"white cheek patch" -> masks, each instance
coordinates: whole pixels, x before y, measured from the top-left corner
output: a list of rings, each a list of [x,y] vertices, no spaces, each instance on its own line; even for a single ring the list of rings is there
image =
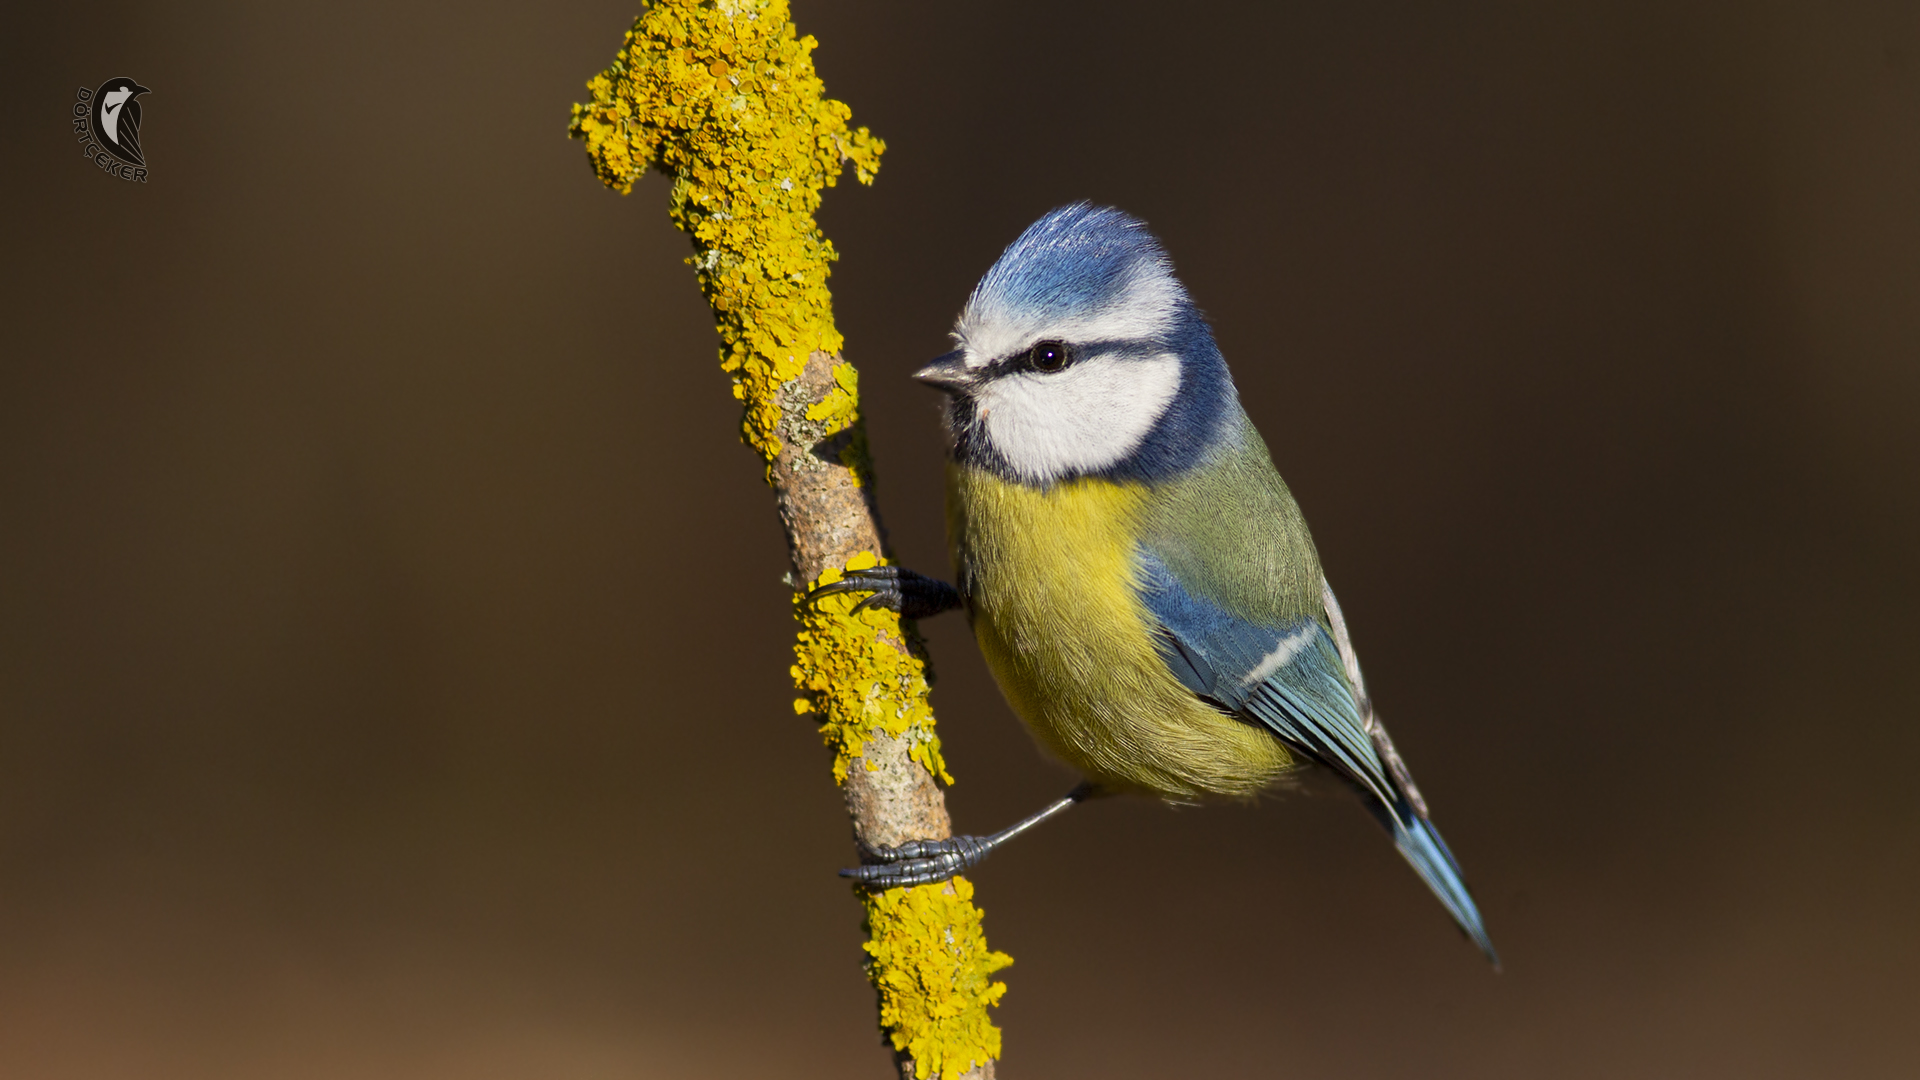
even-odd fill
[[[1155,266],[1139,272],[1114,301],[1083,315],[1064,317],[1009,311],[976,297],[962,314],[953,336],[965,351],[967,366],[978,368],[1025,350],[1039,340],[1061,340],[1069,342],[1124,341],[1151,339],[1165,334],[1171,327],[1185,297],[1184,290],[1172,275]]]
[[[1146,359],[1123,359],[1112,356],[1090,356],[1057,373],[1016,372],[989,380],[975,395],[976,416],[991,445],[1016,473],[1032,482],[1046,482],[1071,474],[1096,471],[1119,463],[1139,446],[1176,397],[1182,379],[1179,357],[1166,354]]]

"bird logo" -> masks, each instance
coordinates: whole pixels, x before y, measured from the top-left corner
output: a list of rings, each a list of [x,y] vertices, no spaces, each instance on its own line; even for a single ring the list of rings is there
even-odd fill
[[[137,98],[151,91],[130,78],[116,77],[101,85],[92,98],[92,125],[101,146],[120,160],[135,166],[146,165],[138,138],[141,119],[141,106]]]

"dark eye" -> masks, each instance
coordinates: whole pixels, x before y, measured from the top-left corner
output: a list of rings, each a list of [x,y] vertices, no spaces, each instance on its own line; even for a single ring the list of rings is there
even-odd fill
[[[1034,345],[1029,351],[1028,360],[1034,370],[1042,372],[1057,372],[1069,365],[1074,360],[1070,346],[1063,342],[1055,341],[1046,341]]]

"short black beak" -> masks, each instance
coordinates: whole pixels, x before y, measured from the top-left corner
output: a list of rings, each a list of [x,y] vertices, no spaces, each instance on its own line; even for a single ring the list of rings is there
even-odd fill
[[[973,375],[966,366],[964,352],[959,349],[939,357],[925,367],[914,373],[914,378],[926,384],[948,392],[963,390],[974,382]]]

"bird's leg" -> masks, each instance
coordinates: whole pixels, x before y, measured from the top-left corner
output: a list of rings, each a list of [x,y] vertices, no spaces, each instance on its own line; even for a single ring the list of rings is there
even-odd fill
[[[962,597],[952,585],[896,566],[884,566],[860,570],[847,571],[840,581],[818,587],[807,594],[808,603],[829,595],[852,592],[868,592],[872,593],[853,607],[852,614],[869,607],[887,608],[911,619],[925,618],[962,606]]]
[[[940,882],[973,869],[995,849],[1012,838],[1095,794],[1097,789],[1092,782],[1083,782],[1065,796],[1032,815],[997,833],[987,836],[956,836],[941,840],[912,840],[891,848],[877,848],[861,843],[862,854],[869,861],[858,867],[840,870],[840,874],[870,888],[880,889]]]

